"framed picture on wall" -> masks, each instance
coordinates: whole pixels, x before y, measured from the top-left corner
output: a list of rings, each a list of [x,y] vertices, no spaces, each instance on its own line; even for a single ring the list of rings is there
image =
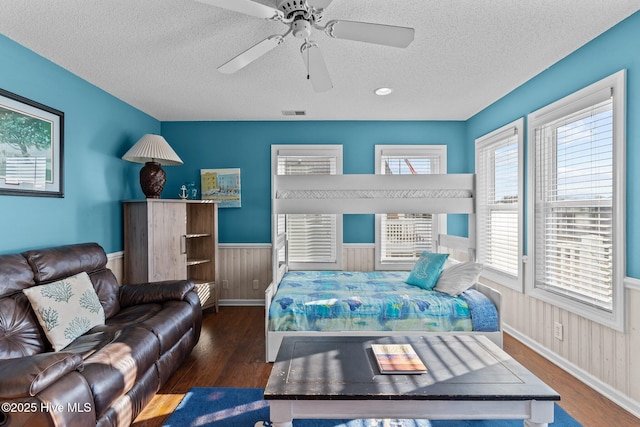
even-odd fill
[[[231,168],[229,169],[201,169],[201,192],[203,200],[214,200],[218,202],[220,208],[237,208],[241,207],[241,201],[240,168]]]
[[[0,194],[13,195],[64,197],[63,188],[63,171],[64,113],[52,108],[4,90],[0,89]]]

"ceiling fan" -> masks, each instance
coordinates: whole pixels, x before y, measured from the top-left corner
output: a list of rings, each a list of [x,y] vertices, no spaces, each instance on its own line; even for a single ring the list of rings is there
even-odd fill
[[[281,44],[289,34],[304,41],[300,49],[307,72],[307,76],[316,92],[329,91],[333,86],[330,76],[318,44],[310,39],[313,28],[322,31],[330,37],[404,48],[414,40],[414,28],[341,20],[332,20],[322,25],[324,9],[331,4],[332,0],[277,0],[276,8],[249,0],[195,0],[203,3],[260,18],[282,22],[290,28],[283,34],[270,36],[240,54],[217,68],[222,73],[233,73],[241,69]]]

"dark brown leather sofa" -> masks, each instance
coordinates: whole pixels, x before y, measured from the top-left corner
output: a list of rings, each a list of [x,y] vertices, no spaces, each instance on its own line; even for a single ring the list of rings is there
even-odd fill
[[[94,242],[29,251],[19,254],[0,255],[0,425],[15,426],[125,426],[130,424],[159,389],[187,357],[199,339],[202,316],[201,306],[192,281],[176,281],[120,286],[111,270],[106,268],[107,258],[103,248]],[[105,313],[105,324],[94,327],[57,353],[53,351],[25,295],[21,290],[71,276],[83,271],[88,273]]]

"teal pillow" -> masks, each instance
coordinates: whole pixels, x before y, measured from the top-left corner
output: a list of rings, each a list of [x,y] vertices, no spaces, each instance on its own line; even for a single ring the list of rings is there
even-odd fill
[[[445,262],[450,254],[441,254],[437,253],[423,252],[418,260],[415,264],[406,281],[407,284],[416,286],[428,290],[432,290],[436,285],[444,267]]]

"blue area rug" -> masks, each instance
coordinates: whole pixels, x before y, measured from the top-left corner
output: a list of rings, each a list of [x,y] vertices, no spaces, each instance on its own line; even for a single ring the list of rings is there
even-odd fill
[[[193,388],[185,396],[180,404],[164,425],[166,427],[189,427],[204,426],[227,427],[253,427],[261,421],[269,421],[269,402],[262,399],[263,389],[241,388]],[[523,420],[469,420],[465,421],[443,420],[392,420],[385,423],[381,420],[293,420],[294,427],[444,427],[523,427]],[[581,425],[556,404],[555,407],[555,422],[549,425],[556,427],[580,427]],[[268,427],[270,423],[258,424],[258,426]]]

